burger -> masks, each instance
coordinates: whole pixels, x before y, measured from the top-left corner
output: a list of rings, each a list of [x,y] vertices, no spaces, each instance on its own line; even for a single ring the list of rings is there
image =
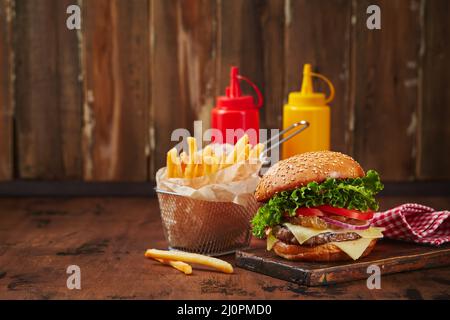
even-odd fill
[[[361,166],[350,156],[338,152],[320,151],[300,154],[281,161],[271,167],[261,179],[255,191],[255,196],[258,201],[263,203],[252,220],[252,232],[258,238],[267,238],[267,249],[272,250],[279,256],[290,260],[323,262],[328,261],[355,260],[368,255],[374,247],[378,239],[383,237],[382,228],[371,227],[371,220],[374,213],[378,208],[378,204],[374,196],[383,189],[378,173],[372,169],[365,173]]]

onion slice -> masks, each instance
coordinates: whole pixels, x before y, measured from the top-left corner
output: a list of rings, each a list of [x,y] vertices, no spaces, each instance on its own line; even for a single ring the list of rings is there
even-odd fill
[[[361,225],[354,225],[339,221],[335,220],[325,216],[321,216],[320,218],[329,223],[345,229],[356,230],[364,230],[369,228],[371,224],[371,221],[367,221],[365,224]]]

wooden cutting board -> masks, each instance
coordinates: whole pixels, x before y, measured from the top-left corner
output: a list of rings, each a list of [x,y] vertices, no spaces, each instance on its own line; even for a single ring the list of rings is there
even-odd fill
[[[367,273],[368,266],[375,264],[379,266],[381,271],[381,276],[388,274],[450,265],[450,244],[439,247],[426,246],[384,239],[378,242],[370,255],[362,259],[356,261],[325,263],[295,262],[283,259],[265,249],[265,242],[260,241],[251,248],[236,252],[236,265],[249,270],[296,283],[302,285],[317,286],[368,278],[372,273]]]

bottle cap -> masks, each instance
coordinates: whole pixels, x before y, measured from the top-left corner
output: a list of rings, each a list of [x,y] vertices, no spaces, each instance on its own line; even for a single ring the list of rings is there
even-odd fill
[[[257,86],[245,77],[239,75],[239,71],[238,68],[233,66],[230,72],[230,85],[226,89],[226,96],[219,96],[217,99],[217,107],[234,108],[257,108],[261,107],[262,103],[262,95]],[[255,104],[254,98],[252,96],[248,95],[243,96],[242,93],[239,80],[244,80],[250,84],[257,94],[258,98],[258,104]]]
[[[332,101],[334,97],[334,88],[331,82],[327,78],[322,75],[311,72],[311,65],[305,63],[303,73],[303,78],[301,91],[295,92],[290,92],[288,102],[290,105],[301,106],[323,106]],[[325,81],[328,85],[330,89],[330,95],[327,99],[324,93],[315,92],[313,87],[312,78],[313,76],[317,77]]]

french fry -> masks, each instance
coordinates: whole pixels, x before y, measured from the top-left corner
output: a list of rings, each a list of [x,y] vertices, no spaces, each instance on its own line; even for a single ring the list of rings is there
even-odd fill
[[[201,161],[203,165],[202,167],[203,171],[202,170],[202,175],[209,175],[211,172],[211,168],[212,162],[211,157],[213,154],[213,150],[211,146],[212,145],[208,145],[203,148],[202,153]]]
[[[192,267],[188,264],[181,261],[164,260],[164,259],[155,258],[155,260],[156,260],[163,264],[169,265],[178,270],[182,272],[187,275],[193,274],[192,273]]]
[[[203,255],[192,253],[177,251],[169,251],[154,249],[148,249],[145,254],[146,257],[167,260],[172,260],[198,264],[211,267],[225,273],[233,273],[233,269],[232,265],[225,261],[215,258]]]
[[[203,162],[204,168],[204,175],[208,175],[213,174],[216,172],[217,172],[219,165],[217,156],[213,155],[212,156],[208,156],[204,157],[204,164]]]
[[[208,145],[204,147],[202,151],[202,157],[204,158],[212,155],[213,153],[212,147],[209,145]]]
[[[228,154],[226,157],[224,165],[226,165],[226,166],[234,164],[236,160],[236,146],[234,146],[232,150]]]
[[[184,174],[184,178],[190,179],[194,177],[195,171],[195,166],[197,166],[193,163],[188,163],[185,168]]]
[[[245,161],[249,159],[249,155],[251,147],[251,145],[250,144],[246,144],[244,147],[243,151],[237,156],[237,163]]]
[[[172,161],[174,161],[175,167],[175,173],[177,178],[182,178],[183,176],[183,172],[181,159],[177,156],[176,155],[175,161],[173,158]]]
[[[185,153],[184,151],[180,153],[180,157],[181,161],[185,164],[188,164],[189,162],[189,158],[186,152]]]
[[[212,163],[211,164],[211,170],[210,174],[212,174],[216,173],[219,169],[219,160],[217,156],[213,155],[211,158]]]
[[[179,157],[175,148],[171,149],[167,154],[167,174],[169,178],[174,177],[190,179],[197,177],[205,176],[216,173],[218,170],[226,168],[236,163],[251,160],[258,160],[260,155],[264,148],[264,144],[258,144],[253,147],[249,144],[249,137],[245,133],[236,143],[234,146],[230,145],[225,145],[211,144],[206,146],[202,149],[198,151],[197,140],[193,137],[187,137],[188,152],[181,152]]]
[[[167,177],[170,178],[178,178],[183,176],[181,162],[180,158],[178,157],[176,148],[172,148],[167,154]]]
[[[185,177],[185,170],[187,165],[189,161],[187,153],[183,151],[182,153],[181,151],[179,158],[180,158],[181,166],[181,173],[180,177],[183,178]]]
[[[195,163],[196,161],[197,146],[197,142],[195,138],[193,137],[188,137],[187,139],[189,154],[190,163]]]
[[[174,177],[174,165],[172,161],[172,156],[171,156],[173,148],[169,152],[167,152],[166,164],[167,168],[167,177],[170,178]]]
[[[196,164],[195,165],[194,170],[193,177],[200,177],[204,175],[204,163],[198,163]]]
[[[212,151],[212,155],[215,155],[219,157],[222,155],[224,149],[224,145],[220,144],[213,144],[208,146],[211,146]]]
[[[184,178],[190,179],[195,177],[196,175],[196,168],[197,158],[196,160],[197,154],[197,142],[195,138],[193,137],[188,137],[187,140],[189,153],[188,158],[187,164],[185,168],[184,174]]]
[[[237,162],[238,159],[237,158],[240,154],[244,152],[245,146],[246,145],[248,144],[249,140],[249,138],[247,134],[244,134],[236,143],[232,151],[232,152],[229,153],[227,157],[227,164],[229,164],[231,165]]]
[[[247,134],[245,134],[237,141],[235,146],[236,154],[237,155],[242,154],[240,153],[244,152],[245,146],[248,145],[249,141],[249,138]]]
[[[224,152],[220,155],[219,164],[219,169],[223,169],[223,168],[227,167],[227,162],[226,164],[227,160],[226,161],[227,157],[225,152]]]
[[[203,156],[203,175],[207,175],[206,176],[211,174],[212,157],[210,156]]]

